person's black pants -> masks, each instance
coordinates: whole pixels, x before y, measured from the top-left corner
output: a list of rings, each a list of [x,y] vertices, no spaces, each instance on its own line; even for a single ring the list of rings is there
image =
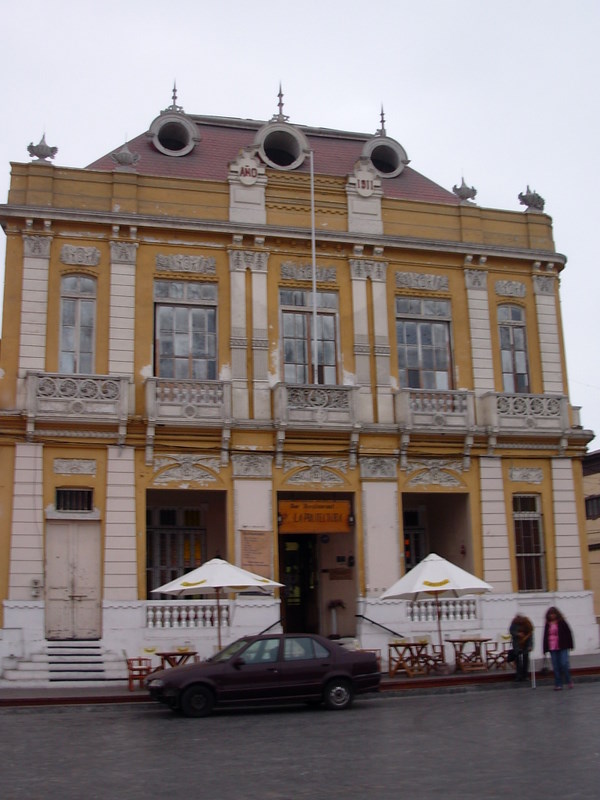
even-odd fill
[[[516,679],[522,681],[527,680],[529,667],[529,651],[516,650]]]

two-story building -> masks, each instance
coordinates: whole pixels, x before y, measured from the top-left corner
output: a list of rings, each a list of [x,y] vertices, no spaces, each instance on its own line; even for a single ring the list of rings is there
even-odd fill
[[[32,163],[13,163],[9,197],[0,214],[7,241],[0,385],[0,596],[2,603],[0,650],[6,665],[42,659],[58,643],[93,643],[102,653],[132,654],[191,643],[204,655],[214,646],[215,601],[208,595],[185,601],[154,595],[151,590],[217,555],[285,584],[274,596],[231,595],[224,612],[224,640],[280,622],[284,629],[356,637],[367,647],[383,647],[391,631],[408,635],[435,630],[430,604],[380,600],[385,588],[432,551],[489,581],[494,592],[478,599],[444,602],[446,628],[500,635],[518,608],[540,625],[548,604],[559,605],[575,630],[580,653],[598,647],[588,572],[581,461],[590,437],[569,401],[559,298],[559,277],[567,259],[555,251],[551,221],[538,194],[526,191],[520,212],[482,208],[464,182],[449,192],[411,168],[405,148],[382,127],[373,135],[295,125],[284,115],[281,94],[277,113],[267,122],[186,114],[174,97],[146,131],[83,169],[56,166],[44,141],[31,149]]]

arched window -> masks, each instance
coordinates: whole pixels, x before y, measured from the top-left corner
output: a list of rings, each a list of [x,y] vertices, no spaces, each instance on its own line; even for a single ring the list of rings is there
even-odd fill
[[[96,297],[96,279],[83,275],[65,275],[61,280],[60,342],[59,349],[59,372],[65,374],[90,374],[94,373]]]
[[[498,307],[499,336],[500,340],[503,387],[503,392],[526,393],[530,391],[525,314],[525,310],[521,306],[507,304]]]

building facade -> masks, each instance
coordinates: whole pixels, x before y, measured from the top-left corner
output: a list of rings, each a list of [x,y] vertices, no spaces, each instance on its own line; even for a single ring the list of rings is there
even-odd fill
[[[522,193],[523,212],[481,208],[464,184],[448,192],[411,168],[404,148],[382,127],[373,135],[293,125],[280,107],[270,122],[186,115],[175,97],[144,133],[82,170],[54,166],[44,142],[31,150],[33,163],[14,163],[8,202],[0,211],[7,242],[0,390],[2,485],[0,489],[0,585],[4,679],[23,679],[13,671],[57,642],[97,642],[104,653],[133,655],[190,643],[205,655],[214,646],[215,602],[208,596],[182,602],[151,593],[153,589],[217,555],[285,584],[275,596],[232,595],[224,610],[224,640],[279,623],[285,628],[358,638],[364,647],[383,647],[391,634],[421,634],[436,628],[428,602],[380,601],[383,591],[429,552],[436,552],[493,584],[490,596],[444,603],[446,629],[499,635],[518,608],[540,624],[547,605],[559,604],[575,629],[580,653],[597,647],[585,538],[581,460],[590,437],[569,401],[559,302],[559,277],[567,259],[555,251],[551,222],[535,192]]]
[[[585,501],[587,544],[589,557],[590,585],[594,595],[594,609],[597,619],[600,619],[600,450],[586,454],[583,461],[583,477]]]

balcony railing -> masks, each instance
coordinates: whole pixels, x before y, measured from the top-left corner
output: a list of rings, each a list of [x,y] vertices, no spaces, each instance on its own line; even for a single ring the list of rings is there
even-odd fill
[[[124,432],[129,412],[129,389],[131,381],[128,377],[99,375],[68,375],[39,372],[35,373],[29,372],[26,376],[26,410],[29,434],[34,430],[36,421],[53,421],[68,422],[83,421],[91,423],[113,423],[119,425],[121,436]]]
[[[160,629],[175,629],[218,627],[218,618],[216,601],[157,601],[146,603],[146,627]],[[230,624],[230,605],[228,600],[222,600],[219,605],[220,625],[227,628]]]
[[[399,426],[407,429],[442,428],[460,432],[470,430],[475,424],[474,399],[473,393],[464,390],[452,391],[432,391],[412,389],[400,389],[395,396],[395,405],[396,421]]]
[[[356,398],[358,387],[348,386],[278,384],[274,389],[274,411],[276,424],[295,424],[300,427],[307,426],[324,425],[328,427],[337,427],[350,428],[357,423]]]
[[[511,431],[534,431],[554,433],[561,433],[569,428],[568,400],[565,396],[551,395],[529,394],[488,393],[480,398],[479,424],[488,426],[500,432]]]
[[[221,424],[231,417],[231,386],[228,382],[217,381],[172,380],[152,377],[145,381],[146,399],[146,413],[150,423],[170,423],[176,425],[194,425],[210,423]]]

